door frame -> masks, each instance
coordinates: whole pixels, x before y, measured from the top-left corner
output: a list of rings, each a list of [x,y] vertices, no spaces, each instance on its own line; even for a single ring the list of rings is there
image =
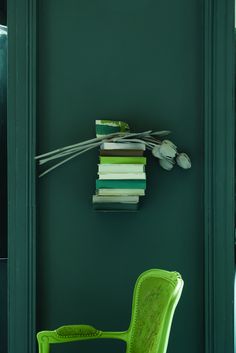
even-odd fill
[[[204,107],[204,197],[205,281],[205,306],[204,310],[205,342],[205,353],[234,352],[234,316],[233,312],[234,292],[234,211],[235,205],[234,190],[235,178],[234,165],[235,153],[234,77],[234,0],[205,0],[202,5],[204,9]],[[36,115],[37,79],[36,75],[37,63],[36,51],[37,47],[37,0],[8,0],[8,165],[8,294],[8,327],[9,353],[36,353],[36,255],[36,176],[34,159],[36,148]]]

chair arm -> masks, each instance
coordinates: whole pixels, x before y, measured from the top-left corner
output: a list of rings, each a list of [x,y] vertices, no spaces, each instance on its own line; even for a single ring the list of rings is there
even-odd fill
[[[42,331],[37,334],[37,336],[39,347],[39,353],[49,353],[49,345],[52,343],[63,343],[76,341],[96,339],[99,338],[104,338],[119,339],[123,340],[127,342],[128,334],[127,332],[105,332],[98,330],[91,326],[87,325],[66,325],[59,328],[53,331]]]

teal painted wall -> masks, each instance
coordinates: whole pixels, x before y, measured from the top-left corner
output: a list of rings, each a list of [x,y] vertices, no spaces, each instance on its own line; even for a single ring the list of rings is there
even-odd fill
[[[3,352],[8,352],[8,350],[7,345],[8,347],[7,336],[8,332],[7,331],[7,283],[7,259],[1,258],[0,259],[0,276],[1,280],[0,293],[0,314],[1,312],[0,321],[0,351]]]
[[[91,209],[91,196],[94,192],[98,158],[98,151],[89,152],[38,181],[37,200],[38,258],[37,301],[38,317],[37,321],[38,329],[53,329],[62,324],[91,324],[103,330],[123,330],[128,327],[131,310],[132,291],[135,280],[142,271],[153,267],[180,271],[185,281],[185,288],[174,319],[168,353],[198,353],[204,351],[203,300],[204,282],[203,259],[203,127],[202,120],[203,98],[203,3],[196,0],[167,1],[135,0],[67,1],[41,0],[39,4],[38,29],[38,93],[37,148],[40,153],[92,137],[95,133],[94,120],[99,117],[126,120],[134,131],[150,129],[169,129],[173,131],[172,140],[192,156],[193,168],[187,172],[176,168],[171,174],[161,170],[156,161],[149,158],[147,170],[148,180],[147,196],[143,200],[142,209],[136,214],[98,214]],[[69,344],[65,352],[123,352],[125,348],[122,342],[97,342]],[[58,346],[51,351],[62,353],[66,347]]]

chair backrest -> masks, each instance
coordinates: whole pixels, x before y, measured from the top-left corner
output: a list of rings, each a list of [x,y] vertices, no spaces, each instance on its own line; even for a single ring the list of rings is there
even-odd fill
[[[154,269],[153,270],[149,270],[140,275],[136,283],[133,296],[132,315],[129,331],[129,340],[127,346],[127,353],[166,353],[170,330],[174,312],[181,295],[183,285],[183,281],[179,273],[175,272],[170,272],[162,270]]]

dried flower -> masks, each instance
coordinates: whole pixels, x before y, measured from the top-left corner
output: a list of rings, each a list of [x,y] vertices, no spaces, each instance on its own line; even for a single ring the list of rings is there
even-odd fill
[[[191,168],[191,161],[189,157],[186,153],[182,153],[178,154],[178,155],[176,159],[177,163],[180,167],[184,169],[188,169]]]
[[[174,162],[175,163],[173,159],[160,159],[159,162],[160,166],[164,169],[168,171],[172,170],[174,166]]]
[[[152,150],[152,152],[153,156],[157,158],[162,159],[164,158],[160,152],[160,145],[156,145]]]
[[[161,141],[160,136],[169,135],[170,131],[154,131],[150,130],[139,133],[131,133],[125,128],[121,128],[121,122],[106,121],[102,120],[96,123],[96,128],[98,125],[116,126],[120,127],[119,131],[94,138],[71,145],[67,146],[36,156],[35,159],[38,160],[40,165],[48,164],[48,162],[55,161],[55,164],[51,166],[40,174],[41,177],[54,170],[65,163],[90,150],[99,147],[104,142],[137,142],[144,143],[147,149],[152,151],[153,156],[159,159],[160,166],[164,169],[169,171],[172,170],[175,163],[175,156],[178,165],[184,169],[188,169],[191,168],[191,161],[187,154],[183,153],[178,154],[176,145],[171,141],[166,139],[166,140]],[[61,162],[56,163],[57,158]],[[124,123],[126,127],[128,127],[128,124]],[[95,133],[98,133],[97,129]]]
[[[169,140],[163,140],[160,146],[160,148],[159,150],[161,155],[165,158],[173,158],[175,157],[177,152],[177,148],[175,144]]]

